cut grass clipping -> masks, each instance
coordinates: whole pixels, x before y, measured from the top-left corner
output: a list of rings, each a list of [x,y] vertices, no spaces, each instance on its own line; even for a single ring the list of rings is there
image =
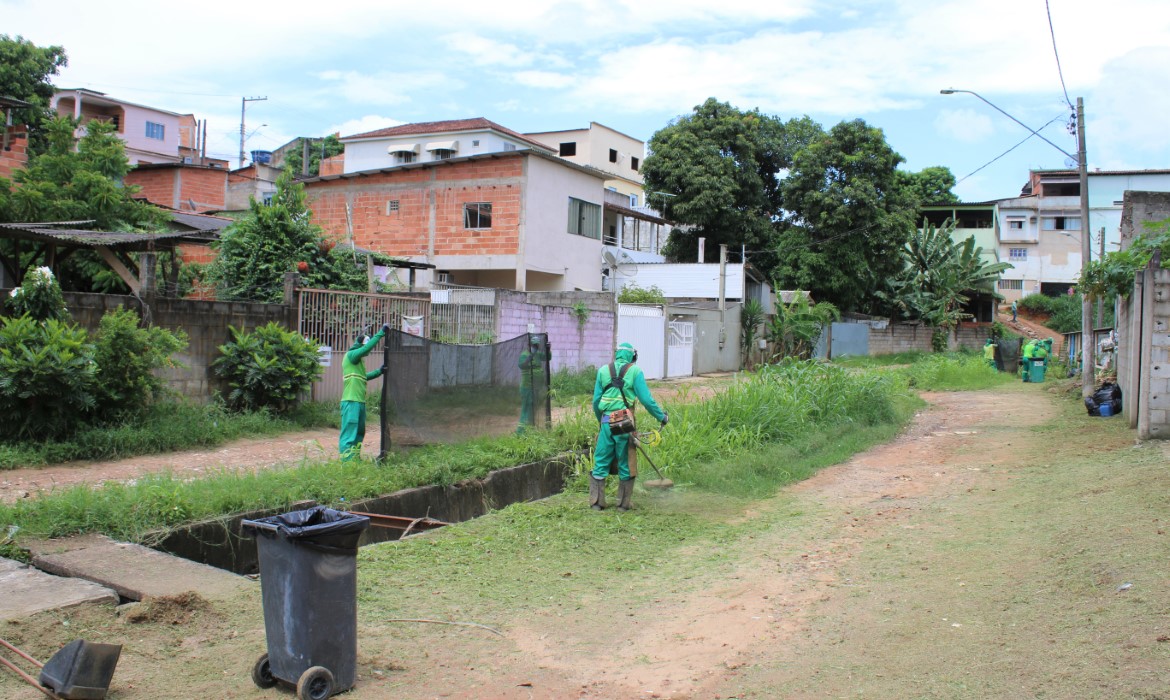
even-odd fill
[[[254,472],[220,472],[192,482],[162,473],[130,484],[111,484],[96,488],[78,486],[0,507],[0,525],[17,525],[23,535],[60,536],[83,532],[101,532],[125,540],[144,540],[150,533],[189,522],[263,509],[281,509],[306,500],[335,505],[428,484],[448,485],[467,478],[482,477],[494,470],[549,458],[590,446],[596,434],[596,423],[588,409],[569,416],[551,430],[423,448],[391,456],[382,467],[366,460],[347,464],[305,462],[298,466]],[[755,497],[770,494],[781,484],[804,477],[790,465],[800,455],[818,454],[818,467],[829,453],[835,462],[893,432],[912,414],[912,404],[896,373],[852,371],[830,365],[794,361],[771,366],[744,377],[706,402],[668,407],[673,417],[660,446],[651,451],[651,458],[680,486],[737,497]],[[964,374],[956,370],[931,373],[939,383]],[[575,488],[583,490],[586,460],[580,460]],[[964,363],[962,358],[939,358],[939,364]]]

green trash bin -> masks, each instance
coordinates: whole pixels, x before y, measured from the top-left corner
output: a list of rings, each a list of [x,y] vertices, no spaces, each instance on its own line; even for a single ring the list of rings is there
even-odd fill
[[[1035,383],[1044,383],[1047,365],[1046,361],[1042,359],[1033,359],[1031,362],[1031,367],[1029,375],[1029,381]]]

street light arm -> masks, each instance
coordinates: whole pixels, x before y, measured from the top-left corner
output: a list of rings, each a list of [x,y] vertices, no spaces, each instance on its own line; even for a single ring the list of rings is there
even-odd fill
[[[942,89],[939,94],[949,95],[956,93],[964,93],[973,95],[982,101],[1027,130],[1032,134],[1055,148],[1069,158],[1079,162],[1079,159],[1066,151],[1036,131],[1013,116],[989,101],[974,91],[958,89]]]

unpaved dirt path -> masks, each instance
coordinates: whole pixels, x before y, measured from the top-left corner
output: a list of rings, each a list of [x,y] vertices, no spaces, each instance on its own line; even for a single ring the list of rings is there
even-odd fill
[[[622,606],[620,598],[572,619],[520,621],[507,635],[514,654],[493,653],[494,644],[462,640],[428,651],[426,669],[442,671],[414,677],[416,665],[406,668],[397,688],[418,688],[400,697],[434,698],[708,698],[737,697],[727,692],[745,668],[768,664],[798,677],[803,658],[821,643],[814,633],[819,620],[850,617],[850,583],[842,573],[857,552],[899,532],[964,490],[1005,476],[989,474],[991,465],[1011,464],[1030,427],[1046,420],[1040,407],[1053,399],[1034,390],[1027,401],[1007,401],[1000,392],[964,392],[923,394],[929,405],[897,439],[822,471],[759,507],[817,513],[798,533],[778,528],[737,544],[741,557],[734,573],[708,589],[682,598],[664,596],[647,607]],[[836,697],[830,685],[818,685],[807,697]],[[369,694],[355,693],[354,697],[382,697],[371,687]],[[476,667],[491,664],[490,677]],[[758,511],[745,517],[766,517]]]

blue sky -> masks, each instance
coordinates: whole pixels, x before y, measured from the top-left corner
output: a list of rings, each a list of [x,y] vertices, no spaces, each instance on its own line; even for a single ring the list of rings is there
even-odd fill
[[[55,84],[100,90],[112,96],[209,119],[209,152],[234,160],[239,148],[240,97],[268,96],[247,106],[248,149],[272,149],[299,135],[346,134],[402,123],[483,116],[520,132],[579,128],[596,121],[643,140],[708,97],[787,118],[808,114],[826,126],[857,117],[881,128],[911,170],[942,164],[964,179],[955,190],[966,202],[1014,196],[1033,167],[1065,168],[1067,157],[1035,137],[980,171],[974,172],[1028,136],[1028,132],[971,95],[939,95],[947,87],[972,90],[1037,130],[1070,153],[1076,152],[1044,0],[703,0],[508,2],[361,0],[320,3],[205,0],[199,3],[0,0],[0,32],[66,48],[70,62]],[[1068,97],[1085,97],[1089,165],[1101,169],[1170,168],[1170,3],[1165,0],[1050,0],[1051,17]]]

